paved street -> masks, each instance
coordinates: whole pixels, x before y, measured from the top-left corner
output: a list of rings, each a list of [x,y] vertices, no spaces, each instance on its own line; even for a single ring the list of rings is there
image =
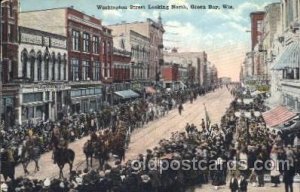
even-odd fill
[[[197,99],[193,104],[188,103],[184,105],[184,110],[181,117],[176,109],[171,111],[164,117],[158,120],[148,123],[148,125],[133,132],[130,145],[126,155],[126,159],[130,159],[136,157],[140,153],[144,153],[147,148],[153,148],[161,139],[170,137],[172,132],[177,131],[184,131],[185,125],[188,122],[199,126],[202,117],[204,118],[204,102],[206,105],[212,122],[218,122],[220,118],[224,113],[232,98],[228,91],[224,87],[224,89],[213,92]],[[56,177],[58,174],[58,169],[57,165],[54,165],[51,158],[52,151],[41,156],[40,162],[41,171],[34,173],[34,164],[32,161],[28,167],[31,173],[28,177],[42,179],[49,177]],[[74,169],[83,169],[85,166],[85,157],[82,151],[82,146],[89,137],[87,137],[70,144],[69,147],[75,151],[76,155],[74,165]],[[21,165],[16,168],[16,176],[23,176],[24,173]],[[68,168],[67,164],[64,169],[67,174]]]
[[[199,97],[193,104],[187,103],[184,106],[184,111],[180,117],[177,110],[172,110],[164,117],[156,121],[150,123],[145,127],[135,130],[132,135],[130,145],[126,155],[127,160],[135,157],[140,153],[144,153],[146,149],[155,147],[161,139],[170,137],[172,132],[177,131],[184,131],[185,124],[188,122],[193,123],[199,127],[201,119],[205,117],[203,104],[205,103],[212,122],[215,123],[219,122],[221,117],[225,112],[226,108],[232,99],[232,97],[228,91],[224,88],[208,94],[202,97]],[[52,152],[43,155],[40,160],[41,170],[36,173],[32,173],[34,169],[33,163],[30,164],[29,169],[31,171],[30,178],[34,178],[43,179],[49,177],[57,177],[58,173],[58,167],[54,165],[51,158]],[[82,152],[83,143],[89,138],[87,137],[70,144],[70,147],[76,152],[76,156],[74,166],[75,169],[83,169],[85,166],[85,158]],[[249,185],[249,191],[270,191],[275,192],[284,191],[284,186],[282,185],[278,188],[271,188],[269,183],[263,188],[257,188]],[[200,188],[192,189],[189,191],[215,191],[212,185],[205,185]],[[23,170],[21,166],[18,166],[16,170],[17,176],[23,175]],[[295,192],[299,192],[300,187],[299,183],[294,186]],[[217,191],[230,191],[227,185]],[[69,170],[67,165],[65,168],[65,173]]]

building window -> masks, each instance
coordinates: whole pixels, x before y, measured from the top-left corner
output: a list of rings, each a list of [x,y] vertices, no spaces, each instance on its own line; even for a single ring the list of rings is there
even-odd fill
[[[55,71],[56,59],[54,51],[52,54],[52,71],[51,69],[52,73],[52,80],[55,80]]]
[[[9,16],[12,17],[13,17],[13,3],[10,3],[9,6]]]
[[[89,62],[87,61],[82,61],[82,80],[87,80],[87,79],[89,76]]]
[[[107,47],[107,53],[110,54],[111,52],[111,44],[112,43],[108,42]]]
[[[15,27],[11,24],[8,24],[8,42],[13,42],[13,27]]]
[[[90,36],[88,33],[83,33],[83,51],[85,52],[89,52],[89,48]]]
[[[24,49],[21,54],[22,69],[22,76],[23,78],[27,78],[27,66],[28,58],[28,54],[26,49]]]
[[[79,79],[79,60],[77,59],[71,59],[71,64],[72,76],[72,80],[75,81]]]
[[[34,79],[35,73],[35,52],[32,50],[30,53],[30,78],[33,82]]]
[[[62,54],[58,53],[58,60],[57,58],[58,66],[58,80],[61,80],[61,55]]]
[[[67,63],[66,54],[64,54],[63,59],[63,79],[66,80],[67,78]]]
[[[102,45],[102,54],[106,55],[104,54],[106,54],[105,49],[106,51],[106,44],[103,40]]]
[[[93,53],[97,53],[98,55],[99,51],[99,37],[95,36],[93,36]]]
[[[96,62],[95,60],[94,64],[93,68],[94,66],[93,73],[93,80],[98,81],[100,80],[100,64],[97,60]]]
[[[49,52],[45,53],[44,62],[45,63],[44,70],[44,78],[45,80],[49,80],[49,53],[47,53]]]
[[[72,33],[72,49],[78,51],[80,50],[80,33],[77,31],[73,30]]]
[[[29,93],[23,94],[23,103],[39,102],[43,101],[43,93],[41,92],[37,93]]]
[[[42,66],[41,67],[42,63],[42,56],[41,52],[38,52],[37,61],[37,77],[38,81],[41,81],[42,79],[42,70],[41,72]]]

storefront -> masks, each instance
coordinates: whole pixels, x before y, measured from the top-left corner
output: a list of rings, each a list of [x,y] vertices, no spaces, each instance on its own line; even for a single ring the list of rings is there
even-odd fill
[[[102,87],[98,86],[94,87],[80,88],[75,88],[71,90],[71,114],[76,114],[93,112],[101,110],[103,94],[102,91]]]
[[[10,88],[15,91],[6,94],[3,98],[3,102],[6,110],[8,111],[6,115],[4,112],[5,120],[9,125],[18,124],[20,125],[28,123],[36,124],[37,122],[51,120],[55,121],[64,116],[68,116],[67,106],[69,98],[69,90],[72,88],[62,83],[46,83],[44,84],[23,84],[11,86]]]

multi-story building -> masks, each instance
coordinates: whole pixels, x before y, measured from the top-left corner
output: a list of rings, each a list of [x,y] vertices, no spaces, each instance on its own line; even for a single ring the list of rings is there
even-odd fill
[[[255,47],[261,39],[262,33],[263,21],[265,13],[264,11],[256,11],[258,12],[254,12],[250,13],[251,27],[251,48],[253,51]]]
[[[300,15],[300,4],[298,0],[282,0],[280,5],[281,9],[281,24],[280,31],[278,37],[273,44],[278,46],[279,52],[272,64],[272,69],[277,71],[282,74],[280,79],[279,77],[279,86],[275,85],[279,90],[281,94],[281,104],[288,106],[291,109],[298,112],[300,111],[300,77],[299,73],[300,63],[300,56],[299,52],[300,48]],[[273,86],[275,82],[272,82],[272,86]]]
[[[18,51],[15,55],[18,59],[11,72],[3,71],[6,73],[11,73],[12,79],[3,85],[3,101],[6,112],[4,116],[5,121],[10,125],[28,123],[29,121],[34,123],[40,120],[45,121],[49,119],[54,120],[67,114],[68,112],[69,90],[72,88],[66,84],[68,76],[67,55],[67,37],[42,31],[19,26],[18,31],[19,40],[17,44],[18,46]]]
[[[261,44],[258,42],[261,42],[263,31],[263,21],[265,13],[264,11],[259,11],[255,12],[251,12],[250,14],[251,28],[251,50],[252,54],[249,55],[252,56],[252,59],[250,59],[252,68],[252,73],[251,75],[252,79],[258,79],[263,72],[262,69],[263,67],[261,61],[261,55],[258,50],[262,49],[261,48]],[[248,54],[247,57],[249,56]]]
[[[123,39],[127,39],[125,48],[134,48],[130,49],[134,59],[139,53],[139,60],[143,59],[143,54],[146,54],[146,60],[148,60],[147,75],[145,75],[148,79],[153,81],[157,79],[157,75],[158,75],[160,71],[160,67],[163,63],[163,35],[165,31],[162,24],[161,17],[159,17],[158,22],[152,21],[154,20],[148,18],[146,21],[142,22],[124,23],[112,25],[109,26],[113,31],[114,36],[120,36],[116,38],[118,43]],[[149,47],[147,44],[147,39],[149,42]],[[134,31],[130,34],[130,31]],[[135,38],[137,39],[130,39]]]
[[[6,83],[10,81],[13,77],[12,69],[14,70],[13,66],[17,65],[18,59],[17,60],[18,46],[17,42],[18,38],[17,30],[18,26],[18,22],[19,0],[9,0],[7,1],[1,2],[1,29],[0,34],[1,32],[0,45],[0,69],[1,73],[0,82],[0,99],[1,103],[0,106],[0,110],[1,118],[4,119],[5,111],[2,104],[6,105],[5,98],[3,103],[2,101],[2,83]]]
[[[253,52],[248,52],[247,51],[246,56],[243,63],[243,78],[245,81],[250,80],[251,80],[251,78],[253,74]]]
[[[273,43],[275,39],[275,35],[277,32],[278,27],[280,24],[280,3],[274,3],[267,5],[265,8],[265,15],[263,21],[263,27],[262,32],[263,32],[262,36],[261,43],[262,44],[260,52],[262,57],[263,67],[264,75],[263,73],[263,78],[269,82],[271,79],[271,70],[270,64],[274,59],[275,58],[274,49]]]
[[[181,88],[180,80],[179,67],[180,65],[177,63],[176,63],[170,62],[172,63],[165,62],[163,66],[162,67],[162,77],[164,81],[163,82],[163,86],[164,88],[168,88],[172,90],[177,90]]]
[[[182,64],[184,67],[188,68],[189,64],[190,65],[195,68],[194,69],[194,77],[193,84],[196,85],[202,86],[206,86],[207,83],[206,78],[207,73],[206,71],[207,67],[206,66],[208,61],[207,60],[207,54],[204,52],[178,52],[177,49],[173,49],[172,52],[164,52],[164,60],[166,63],[170,63],[170,62]]]
[[[129,82],[130,80],[130,68],[131,56],[131,52],[128,52],[128,51],[115,48],[113,50],[113,63],[112,72],[113,82],[116,83]]]
[[[130,65],[131,69],[130,79],[134,81],[138,81],[142,82],[148,80],[149,70],[149,63],[150,57],[149,59],[150,51],[150,39],[147,37],[141,34],[134,31],[129,27],[127,27],[127,23],[124,23],[120,24],[108,26],[112,29],[113,38],[114,42],[114,46],[119,49],[124,50],[128,52],[131,52],[131,62],[130,60],[131,66]]]
[[[113,44],[111,30],[103,26],[100,20],[77,10],[72,7],[68,7],[64,8],[59,8],[22,12],[20,14],[20,24],[23,26],[29,27],[40,30],[56,33],[67,37],[68,61],[68,65],[69,73],[68,78],[71,89],[70,93],[71,97],[70,106],[71,104],[71,114],[99,110],[101,105],[101,101],[106,89],[103,89],[102,82],[108,83],[112,82],[111,74],[112,66]]]

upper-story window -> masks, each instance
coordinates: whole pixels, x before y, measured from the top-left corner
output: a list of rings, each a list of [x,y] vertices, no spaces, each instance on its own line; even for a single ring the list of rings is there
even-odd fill
[[[92,40],[93,46],[92,45],[93,48],[93,53],[95,53],[99,54],[99,37],[95,36],[93,36],[93,42]]]
[[[65,53],[63,56],[63,80],[67,80],[67,57]]]
[[[37,54],[37,80],[40,81],[42,80],[42,53],[39,51]]]
[[[79,80],[79,60],[76,58],[72,58],[71,61],[71,66],[72,80],[75,81]]]
[[[58,80],[61,80],[61,70],[62,62],[61,55],[59,52],[57,57],[58,69],[58,75],[57,73],[58,77]]]
[[[13,27],[15,27],[11,24],[8,24],[8,42],[13,42]]]
[[[56,61],[56,57],[54,51],[52,54],[52,67],[51,71],[52,75],[52,80],[55,80],[55,77],[56,73],[55,75]]]
[[[49,52],[46,52],[44,56],[44,78],[45,80],[49,80],[49,64],[50,56]]]
[[[89,45],[90,39],[90,35],[87,33],[83,33],[83,51],[85,52],[89,52],[90,51],[89,47],[90,43]]]
[[[8,11],[9,13],[8,12],[9,17],[13,17],[13,4],[11,3],[9,3],[9,7]]]
[[[80,33],[77,31],[73,30],[72,33],[72,50],[76,50],[79,51],[80,49]]]
[[[97,81],[100,80],[100,65],[99,61],[95,61],[94,63],[93,70],[93,80]]]
[[[111,44],[112,43],[108,42],[107,47],[107,53],[110,54],[111,50]]]
[[[82,61],[82,77],[81,75],[82,78],[80,79],[84,80],[88,80],[89,76],[89,70],[90,62],[88,61]]]

